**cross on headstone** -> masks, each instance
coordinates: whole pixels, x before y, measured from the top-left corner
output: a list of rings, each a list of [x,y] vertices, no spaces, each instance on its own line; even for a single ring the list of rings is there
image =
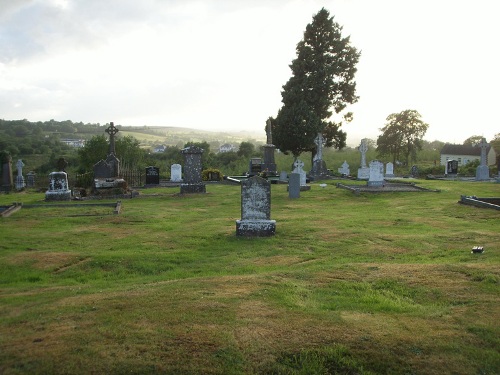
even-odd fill
[[[317,137],[315,138],[314,142],[316,145],[316,153],[314,157],[314,161],[318,160],[322,160],[322,149],[324,140],[322,134],[323,133],[318,133]]]
[[[272,128],[271,121],[269,118],[266,122],[266,128],[265,126],[266,134],[266,143],[268,144],[272,144]]]
[[[119,129],[115,127],[113,122],[111,122],[109,127],[106,130],[105,128],[105,132],[109,134],[110,138],[109,150],[109,154],[115,154],[115,135],[118,133]]]
[[[18,176],[22,176],[23,174],[22,168],[23,168],[25,164],[23,163],[21,159],[19,159],[16,164],[17,169],[18,173]]]
[[[367,167],[366,162],[366,152],[368,151],[368,147],[365,139],[362,139],[361,142],[360,146],[358,148],[361,154],[361,168],[365,168]]]
[[[489,145],[486,141],[485,137],[484,139],[483,137],[480,144],[479,142],[479,145],[481,149],[481,159],[480,164],[486,166],[487,164],[487,159],[486,154],[487,148]]]

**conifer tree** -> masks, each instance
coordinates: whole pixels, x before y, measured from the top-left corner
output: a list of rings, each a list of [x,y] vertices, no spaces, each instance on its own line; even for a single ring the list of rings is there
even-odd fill
[[[355,93],[356,84],[354,78],[360,54],[350,43],[349,37],[341,37],[342,28],[339,24],[335,23],[327,10],[323,8],[313,17],[312,23],[308,24],[302,40],[296,46],[297,57],[291,63],[292,76],[283,87],[282,94],[282,106],[276,118],[272,120],[273,142],[277,148],[286,153],[290,152],[297,157],[301,152],[310,151],[315,152],[316,148],[314,141],[318,133],[322,133],[326,147],[344,148],[346,140],[346,133],[341,130],[342,121],[336,122],[331,120],[333,113],[339,114],[346,108],[347,104],[355,103],[358,99]],[[350,121],[353,113],[346,113],[343,121]]]

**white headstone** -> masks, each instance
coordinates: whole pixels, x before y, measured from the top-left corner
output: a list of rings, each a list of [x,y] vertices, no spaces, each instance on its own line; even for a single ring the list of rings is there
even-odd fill
[[[171,167],[171,181],[174,182],[182,182],[182,166],[179,164],[172,164]]]
[[[370,173],[368,183],[369,186],[382,186],[384,183],[384,167],[383,163],[377,160],[374,160],[369,163]]]
[[[394,177],[394,166],[392,162],[388,162],[386,165],[386,171],[385,176],[388,177]]]
[[[338,172],[343,175],[348,176],[350,175],[350,170],[349,165],[346,160],[344,162],[341,167],[342,168],[338,168]]]
[[[292,173],[296,173],[300,174],[300,185],[305,187],[307,179],[306,176],[306,172],[303,170],[304,164],[300,159],[296,159],[293,165],[294,167],[294,169]]]
[[[481,149],[481,157],[480,164],[476,169],[476,180],[479,181],[489,180],[490,176],[489,175],[489,168],[487,164],[487,156],[486,154],[487,148],[489,144],[487,143],[485,138],[482,138],[482,142],[478,145]]]
[[[25,164],[23,163],[21,159],[20,158],[16,164],[16,165],[18,173],[15,184],[17,190],[21,190],[25,187],[25,183],[22,170]]]

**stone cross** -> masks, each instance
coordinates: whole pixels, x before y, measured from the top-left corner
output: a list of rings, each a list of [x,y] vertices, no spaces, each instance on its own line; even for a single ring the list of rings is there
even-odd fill
[[[322,136],[322,133],[318,133],[317,137],[315,138],[314,142],[316,145],[316,153],[314,157],[313,161],[320,160],[322,160],[322,149],[324,140]]]
[[[366,162],[366,152],[368,151],[368,147],[365,139],[362,139],[359,147],[358,148],[361,154],[361,168],[365,168],[367,167]]]
[[[481,162],[480,160],[481,165],[486,166],[487,164],[487,162],[486,151],[489,144],[487,143],[485,138],[482,138],[481,143],[479,143],[479,145],[481,149]]]
[[[111,122],[109,127],[106,130],[105,128],[105,132],[109,134],[110,137],[109,152],[108,154],[115,154],[115,135],[118,133],[119,129],[115,127],[113,122]]]
[[[22,174],[22,168],[23,168],[25,164],[23,163],[21,159],[19,159],[16,164],[16,165],[18,172],[18,176],[22,176],[23,172]]]
[[[272,144],[272,132],[271,121],[269,118],[266,122],[266,127],[265,127],[267,139],[266,143],[268,144]]]
[[[304,166],[304,162],[299,159],[296,159],[294,163],[293,162],[294,169],[295,167],[294,172],[297,171],[302,171],[302,170]]]

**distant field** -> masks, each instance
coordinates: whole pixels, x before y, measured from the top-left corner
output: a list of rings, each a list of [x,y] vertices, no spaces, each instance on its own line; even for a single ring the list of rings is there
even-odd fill
[[[287,185],[272,185],[271,218],[277,221],[274,238],[240,238],[235,236],[235,220],[241,218],[239,185],[207,184],[207,194],[179,195],[179,187],[142,189],[138,198],[122,200],[121,214],[113,214],[111,207],[27,207],[0,221],[0,374],[86,374],[91,373],[184,374],[499,374],[500,365],[500,211],[457,204],[461,195],[500,196],[500,184],[456,181],[416,181],[420,186],[440,191],[357,195],[335,187],[336,179],[314,183],[299,199],[288,199]],[[0,206],[15,202],[44,205],[44,194],[31,191],[0,195]],[[471,254],[475,245],[484,246],[484,254]]]
[[[246,132],[213,132],[187,128],[165,127],[149,127],[146,129],[130,129],[123,127],[121,131],[121,135],[130,135],[142,142],[157,143],[168,145],[173,145],[184,144],[190,141],[197,142],[207,141],[208,142],[217,141],[221,143],[239,143],[250,140],[265,142],[265,131],[261,134]]]

